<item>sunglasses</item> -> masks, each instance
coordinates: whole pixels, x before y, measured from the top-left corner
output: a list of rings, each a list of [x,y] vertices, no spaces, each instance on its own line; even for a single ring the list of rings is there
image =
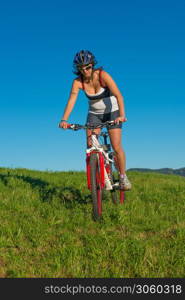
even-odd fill
[[[88,65],[84,67],[79,67],[79,70],[82,71],[88,70],[92,68],[92,65]]]

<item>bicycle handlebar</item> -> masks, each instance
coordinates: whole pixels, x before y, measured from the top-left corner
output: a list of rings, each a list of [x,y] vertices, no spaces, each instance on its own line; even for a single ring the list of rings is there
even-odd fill
[[[67,129],[77,130],[84,129],[94,129],[99,128],[103,129],[102,128],[107,126],[111,126],[115,125],[115,121],[107,121],[107,122],[100,124],[96,124],[92,125],[88,124],[83,125],[77,124],[67,124]]]

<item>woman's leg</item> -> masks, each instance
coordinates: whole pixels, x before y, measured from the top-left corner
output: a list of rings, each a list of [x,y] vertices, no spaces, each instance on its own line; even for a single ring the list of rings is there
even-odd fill
[[[126,168],[126,160],[124,151],[121,144],[121,129],[119,128],[109,129],[109,134],[112,146],[116,155],[116,159],[117,158],[120,175],[120,179],[119,183],[120,185],[120,189],[126,190],[130,190],[131,188],[131,184],[127,177],[125,172]]]
[[[122,147],[121,138],[121,129],[119,128],[115,128],[113,129],[109,129],[109,135],[112,146],[113,149],[116,155],[116,156],[118,163],[119,170],[120,174],[125,174],[126,164],[126,159],[124,151]]]

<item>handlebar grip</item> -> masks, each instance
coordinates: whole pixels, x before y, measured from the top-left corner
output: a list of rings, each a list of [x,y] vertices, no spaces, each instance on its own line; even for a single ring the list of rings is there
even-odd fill
[[[75,125],[67,123],[67,127],[68,129],[72,129],[72,125],[73,126]],[[59,128],[64,128],[60,126],[60,122],[58,125]]]

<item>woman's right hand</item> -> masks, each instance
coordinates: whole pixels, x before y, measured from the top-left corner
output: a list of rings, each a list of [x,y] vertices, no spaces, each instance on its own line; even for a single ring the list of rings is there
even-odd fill
[[[59,128],[67,129],[68,125],[67,121],[61,121],[59,124]]]

